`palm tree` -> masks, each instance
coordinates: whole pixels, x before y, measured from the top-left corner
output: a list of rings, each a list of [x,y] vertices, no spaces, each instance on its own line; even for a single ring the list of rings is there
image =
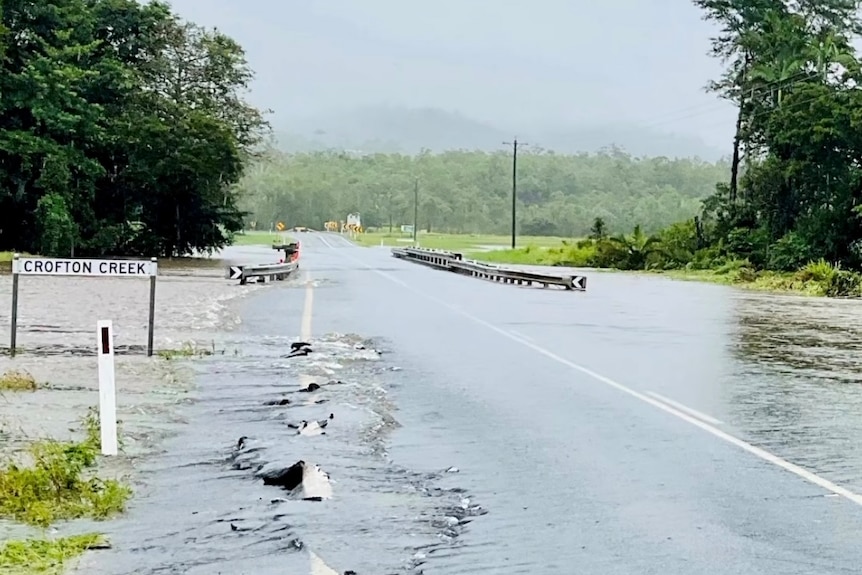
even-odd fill
[[[833,64],[838,64],[854,72],[858,67],[858,62],[852,53],[853,49],[845,36],[837,33],[833,30],[824,28],[816,32],[812,38],[807,48],[808,56],[813,60],[818,76],[826,83],[830,69]]]
[[[751,82],[748,88],[753,99],[755,90],[762,90],[762,97],[768,91],[772,105],[780,106],[786,89],[791,82],[801,76],[807,63],[808,43],[805,19],[798,15],[770,11],[759,28],[756,41],[760,43],[766,56],[753,66],[749,72],[746,80]]]
[[[659,251],[661,240],[656,236],[649,236],[642,231],[640,225],[635,225],[632,235],[628,236],[622,234],[609,238],[612,243],[625,253],[626,264],[627,269],[645,269],[650,255]]]

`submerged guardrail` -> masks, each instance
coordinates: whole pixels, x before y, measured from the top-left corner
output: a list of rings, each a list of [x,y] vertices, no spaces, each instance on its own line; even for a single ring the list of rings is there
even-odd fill
[[[546,288],[552,286],[574,291],[586,291],[587,276],[579,275],[565,275],[542,273],[511,268],[465,259],[461,253],[443,250],[409,247],[404,248],[392,248],[392,255],[397,258],[460,274],[496,282],[516,285],[529,286],[538,285]]]
[[[229,266],[226,271],[226,279],[235,280],[239,280],[240,285],[245,285],[251,280],[255,280],[262,283],[268,280],[272,281],[274,280],[278,281],[285,280],[298,269],[298,262],[292,261],[287,263],[265,264],[254,264]]]
[[[267,264],[253,264],[229,266],[226,271],[226,279],[239,280],[240,285],[246,285],[250,279],[258,282],[279,281],[286,279],[299,268],[300,245],[298,241],[285,244],[274,244],[272,249],[285,252],[285,257],[277,263]]]

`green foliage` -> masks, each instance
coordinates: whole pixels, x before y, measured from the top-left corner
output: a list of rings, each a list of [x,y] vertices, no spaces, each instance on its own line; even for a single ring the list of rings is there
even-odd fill
[[[763,290],[790,291],[812,295],[836,297],[845,296],[862,297],[862,274],[842,269],[823,260],[797,265],[796,239],[790,238],[781,243],[774,260],[786,262],[787,271],[759,268],[746,259],[723,255],[721,245],[698,249],[697,226],[693,220],[675,224],[654,235],[646,235],[637,225],[631,234],[623,234],[598,240],[590,238],[573,243],[564,242],[554,247],[529,246],[522,249],[467,253],[470,258],[497,263],[595,268],[607,268],[630,271],[647,271],[666,272],[679,279],[696,279],[750,287]]]
[[[6,541],[0,548],[0,573],[11,575],[29,575],[33,574],[48,575],[59,575],[64,572],[64,567],[69,560],[79,556],[89,549],[103,548],[106,544],[103,536],[93,533],[53,539],[34,539],[18,541]]]
[[[11,461],[0,472],[0,516],[14,519],[43,527],[48,526],[58,520],[86,517],[104,519],[123,511],[131,492],[129,488],[114,480],[104,480],[87,473],[95,465],[101,447],[98,423],[94,413],[90,412],[84,420],[86,439],[81,442],[40,441],[32,444],[26,455],[31,460],[29,465]]]
[[[511,223],[511,154],[461,151],[413,156],[392,154],[356,155],[329,152],[289,155],[271,151],[248,170],[240,184],[250,222],[256,222],[258,229],[267,229],[275,221],[321,229],[326,220],[345,220],[348,213],[360,212],[364,228],[398,229],[402,224],[413,224],[414,183],[419,178],[419,228],[427,232],[474,234],[509,234]],[[645,231],[655,231],[674,222],[694,216],[701,208],[701,200],[712,192],[716,181],[725,175],[728,166],[695,160],[637,159],[614,148],[598,154],[565,155],[532,151],[518,155],[518,214],[519,234],[534,236],[584,237],[600,218],[602,234],[630,230],[639,223]]]
[[[51,192],[40,198],[36,205],[35,217],[40,244],[39,249],[41,254],[47,256],[64,256],[72,252],[75,232],[75,223],[70,213],[64,197],[57,193]]]
[[[184,342],[180,348],[158,350],[156,355],[165,360],[180,359],[210,356],[216,354],[215,342],[212,342],[211,348],[200,347],[193,342]]]
[[[222,34],[181,21],[163,2],[139,3],[133,0],[58,0],[48,3],[4,0],[0,22],[0,136],[0,248],[53,255],[99,255],[103,254],[182,255],[223,246],[242,223],[234,186],[242,174],[245,160],[258,143],[266,127],[260,113],[244,102],[241,96],[252,76],[240,46]]]
[[[717,257],[745,259],[757,270],[793,271],[812,261],[825,260],[857,270],[862,262],[862,222],[857,207],[862,201],[862,169],[857,160],[862,152],[862,140],[858,136],[862,121],[861,68],[850,39],[860,30],[859,0],[808,0],[792,4],[777,0],[697,0],[693,3],[704,10],[705,17],[720,26],[721,33],[713,39],[713,53],[728,63],[723,77],[710,86],[722,96],[739,104],[739,117],[736,144],[741,153],[741,174],[731,171],[731,186],[717,186],[716,193],[705,201],[703,219],[707,224],[706,234]],[[819,280],[830,291],[848,291],[846,287]],[[845,278],[846,274],[831,266],[833,272]]]

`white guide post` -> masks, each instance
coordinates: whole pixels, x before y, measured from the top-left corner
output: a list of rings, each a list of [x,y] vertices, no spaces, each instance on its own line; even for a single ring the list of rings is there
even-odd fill
[[[99,399],[99,406],[102,454],[108,456],[116,456],[118,452],[117,423],[115,369],[112,320],[100,320],[97,325],[98,349]]]

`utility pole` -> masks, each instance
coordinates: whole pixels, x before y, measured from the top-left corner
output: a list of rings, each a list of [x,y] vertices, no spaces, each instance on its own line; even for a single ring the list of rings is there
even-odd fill
[[[419,179],[420,178],[416,177],[414,183],[414,208],[413,231],[413,240],[414,246],[417,245],[418,221],[418,199]]]
[[[512,142],[503,142],[504,145],[508,145],[513,147],[512,187],[511,236],[511,249],[516,249],[516,224],[517,220],[516,215],[517,191],[517,159],[518,147],[528,145],[525,143],[519,143],[516,137]]]

